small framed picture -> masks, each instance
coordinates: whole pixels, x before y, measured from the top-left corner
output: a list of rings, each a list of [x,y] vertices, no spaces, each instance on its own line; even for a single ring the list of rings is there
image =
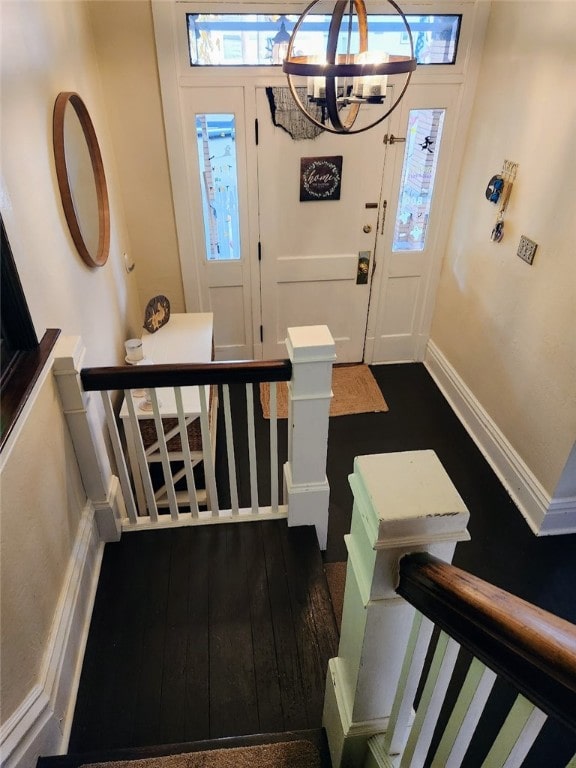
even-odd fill
[[[300,201],[339,200],[341,188],[342,170],[342,156],[328,156],[326,157],[315,157],[301,158],[300,179]]]

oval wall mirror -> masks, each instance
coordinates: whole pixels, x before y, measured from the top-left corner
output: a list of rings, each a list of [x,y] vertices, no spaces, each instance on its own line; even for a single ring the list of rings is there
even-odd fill
[[[108,196],[103,163],[94,127],[85,104],[79,95],[73,92],[61,92],[56,99],[53,117],[53,138],[57,178],[65,215],[75,245],[84,262],[92,267],[103,266],[108,259],[110,240],[110,220]]]

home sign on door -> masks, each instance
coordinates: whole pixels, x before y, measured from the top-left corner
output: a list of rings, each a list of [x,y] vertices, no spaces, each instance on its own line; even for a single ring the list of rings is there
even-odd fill
[[[323,157],[301,158],[300,177],[300,201],[339,200],[340,198],[342,167],[342,156],[329,156]]]

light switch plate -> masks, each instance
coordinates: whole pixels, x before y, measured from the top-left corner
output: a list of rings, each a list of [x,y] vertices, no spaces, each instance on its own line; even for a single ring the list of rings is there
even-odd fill
[[[526,262],[531,265],[533,263],[534,257],[537,247],[537,243],[536,243],[525,236],[521,236],[519,246],[517,251],[517,255]]]

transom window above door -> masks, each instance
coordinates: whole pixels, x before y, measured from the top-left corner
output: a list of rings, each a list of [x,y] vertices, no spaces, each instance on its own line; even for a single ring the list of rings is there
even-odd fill
[[[281,60],[275,49],[275,40],[287,40],[298,19],[295,15],[186,13],[190,66],[264,66],[281,65]],[[406,15],[412,33],[416,59],[419,65],[451,65],[455,63],[462,16],[441,14],[428,16]],[[384,47],[390,54],[405,55],[410,53],[410,44],[404,24],[395,14],[381,15],[368,14],[369,44],[375,47]],[[300,34],[321,55],[325,55],[330,16],[322,15],[313,15],[304,22]],[[338,50],[345,53],[348,40],[342,32]],[[352,29],[352,44],[358,33],[357,29]]]

